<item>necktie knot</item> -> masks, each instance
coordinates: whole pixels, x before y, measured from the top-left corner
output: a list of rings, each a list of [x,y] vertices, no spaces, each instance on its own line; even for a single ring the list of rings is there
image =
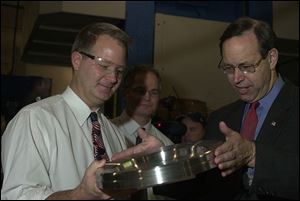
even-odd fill
[[[251,103],[250,108],[250,110],[254,110],[252,109],[256,110],[258,107],[260,103],[258,101],[256,102]]]
[[[93,122],[98,121],[98,117],[96,112],[92,112],[90,115],[91,121]]]

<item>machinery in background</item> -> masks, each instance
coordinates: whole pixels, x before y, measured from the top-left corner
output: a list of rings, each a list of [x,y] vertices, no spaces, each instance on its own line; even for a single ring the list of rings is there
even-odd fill
[[[156,117],[152,119],[152,121],[153,125],[170,139],[173,143],[178,144],[176,143],[181,143],[181,139],[184,134],[185,134],[186,130],[187,129],[185,125],[177,121],[173,120],[163,120]]]
[[[207,117],[207,110],[206,103],[198,100],[188,99],[177,98],[173,96],[168,96],[168,97],[161,99],[159,105],[158,109],[157,114],[152,120],[153,125],[163,133],[170,139],[175,143],[180,143],[182,135],[186,132],[186,126],[180,122],[176,121],[176,118],[181,115],[190,112],[200,112]]]

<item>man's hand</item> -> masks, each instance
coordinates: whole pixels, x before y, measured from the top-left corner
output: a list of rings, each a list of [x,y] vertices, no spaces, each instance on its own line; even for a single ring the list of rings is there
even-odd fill
[[[245,165],[249,167],[255,167],[255,145],[254,143],[243,138],[238,132],[234,131],[228,127],[224,122],[220,122],[219,127],[220,131],[225,135],[226,141],[215,150],[215,158],[214,160],[218,167],[222,172],[222,176],[224,177],[232,173],[236,170]]]
[[[126,189],[122,190],[110,189],[103,189],[102,184],[101,186],[97,186],[96,177],[96,172],[102,172],[105,165],[105,160],[97,161],[95,159],[87,169],[81,183],[76,189],[80,191],[78,191],[82,197],[80,198],[87,199],[97,199],[106,200],[111,198],[116,199],[129,199],[130,195],[134,192],[138,190],[136,189]]]
[[[96,171],[103,168],[105,164],[105,160],[99,160],[101,161],[94,160],[87,169],[81,183],[77,188],[78,191],[79,189],[80,194],[84,195],[88,195],[87,196],[86,198],[91,199],[108,199],[110,196],[104,193],[97,187],[96,180]]]
[[[105,160],[102,160],[98,161],[93,161],[86,170],[83,178],[81,182],[75,189],[63,191],[56,192],[50,195],[47,199],[48,200],[75,200],[73,199],[80,200],[89,200],[98,199],[103,200],[108,199],[111,197],[109,195],[105,194],[102,190],[97,187],[96,180],[96,173],[97,169],[101,169],[103,168],[105,164]]]
[[[141,128],[138,130],[138,134],[142,140],[142,143],[141,143],[137,145],[120,152],[117,153],[112,156],[112,161],[119,161],[133,157],[136,157],[141,155],[145,155],[158,151],[160,147],[164,146],[163,145],[161,141],[155,137],[149,134],[142,129]]]

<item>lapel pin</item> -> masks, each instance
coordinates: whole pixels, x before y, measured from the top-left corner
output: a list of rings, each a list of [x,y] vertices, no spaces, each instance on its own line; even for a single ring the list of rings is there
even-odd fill
[[[276,126],[276,122],[274,120],[271,124],[272,126]]]

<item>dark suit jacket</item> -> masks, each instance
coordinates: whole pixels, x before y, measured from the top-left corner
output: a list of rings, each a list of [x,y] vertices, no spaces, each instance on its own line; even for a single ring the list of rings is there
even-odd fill
[[[256,146],[256,161],[255,172],[253,182],[249,192],[254,195],[264,199],[265,198],[260,196],[267,196],[275,198],[299,199],[299,88],[294,86],[290,83],[286,83],[281,90],[278,96],[271,106],[269,113],[268,113],[257,138],[255,142]],[[212,113],[209,118],[206,130],[206,139],[220,139],[225,140],[223,135],[219,130],[218,125],[220,121],[223,121],[232,129],[239,132],[240,130],[245,103],[241,99]]]

